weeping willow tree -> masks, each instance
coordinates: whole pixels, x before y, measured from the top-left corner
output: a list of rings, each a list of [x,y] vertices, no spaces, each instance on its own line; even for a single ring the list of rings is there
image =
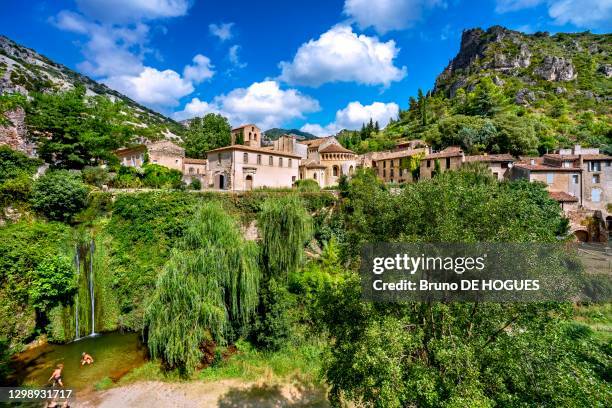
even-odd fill
[[[177,367],[187,374],[192,373],[202,359],[201,347],[208,339],[223,344],[245,329],[257,306],[260,276],[257,260],[257,246],[244,240],[236,223],[217,203],[206,203],[196,213],[182,240],[175,246],[163,271],[159,278],[145,317],[148,328],[148,346],[153,358],[162,358],[169,367]]]
[[[278,199],[269,199],[265,201],[258,219],[258,224],[262,238],[260,242],[261,248],[261,268],[265,273],[263,279],[258,312],[251,333],[251,338],[257,346],[272,350],[281,348],[290,336],[292,325],[291,316],[286,312],[293,307],[292,299],[286,287],[287,276],[291,272],[297,270],[303,259],[304,245],[311,236],[311,218],[303,206],[300,198],[295,195],[288,195]]]
[[[304,245],[311,236],[312,230],[312,224],[311,217],[305,209],[301,200],[297,195],[292,194],[276,199],[269,199],[264,202],[258,221],[261,237],[261,247],[262,265],[269,276],[278,278],[287,276],[289,272],[296,270],[303,260],[304,252]]]

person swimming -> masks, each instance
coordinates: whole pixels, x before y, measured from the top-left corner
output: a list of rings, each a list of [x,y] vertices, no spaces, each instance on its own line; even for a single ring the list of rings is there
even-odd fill
[[[93,364],[94,361],[92,357],[88,354],[84,352],[82,353],[81,364],[82,366],[86,364]]]
[[[64,365],[60,363],[56,367],[48,381],[53,381],[52,385],[54,386],[59,385],[60,387],[64,387],[62,380],[62,371],[64,367]]]

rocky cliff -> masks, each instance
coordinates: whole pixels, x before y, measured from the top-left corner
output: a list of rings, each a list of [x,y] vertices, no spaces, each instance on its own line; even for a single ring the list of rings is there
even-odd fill
[[[517,104],[530,105],[551,93],[559,95],[565,93],[565,98],[569,100],[580,98],[594,99],[598,102],[609,101],[611,97],[612,57],[612,36],[608,34],[602,35],[587,33],[560,33],[552,36],[544,31],[529,35],[498,26],[494,26],[486,30],[478,28],[463,31],[459,52],[446,68],[438,77],[435,84],[434,92],[441,92],[452,98],[460,88],[471,91],[483,76],[491,76],[496,85],[513,90]]]
[[[81,85],[85,87],[88,95],[104,95],[114,100],[122,100],[133,113],[140,126],[158,128],[160,137],[165,137],[169,134],[173,136],[175,132],[181,128],[179,124],[161,114],[139,104],[128,97],[110,88],[49,59],[33,50],[20,45],[8,38],[0,35],[0,94],[17,93],[27,96],[33,92],[60,92]],[[28,153],[32,153],[33,145],[28,143],[25,124],[25,114],[22,108],[14,108],[0,113],[0,144],[5,144]]]

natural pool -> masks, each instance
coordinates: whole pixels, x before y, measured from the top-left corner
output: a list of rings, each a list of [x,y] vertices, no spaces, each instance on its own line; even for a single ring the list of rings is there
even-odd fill
[[[49,384],[48,380],[55,366],[60,363],[64,363],[63,382],[65,387],[80,390],[91,388],[98,382],[106,377],[116,381],[131,370],[143,364],[146,360],[146,348],[141,342],[138,333],[130,333],[124,334],[117,332],[98,335],[94,337],[88,337],[66,344],[48,344],[28,350],[16,356],[13,362],[16,373],[11,382],[26,386],[43,387]],[[90,365],[80,366],[81,352],[86,352],[93,357],[94,363]]]

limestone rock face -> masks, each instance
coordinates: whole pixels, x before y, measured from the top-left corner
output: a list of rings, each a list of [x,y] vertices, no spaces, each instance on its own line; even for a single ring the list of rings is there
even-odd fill
[[[535,74],[548,81],[570,81],[576,79],[577,75],[576,70],[571,60],[568,60],[564,58],[553,56],[546,56],[541,64],[534,72]]]
[[[515,103],[521,105],[528,105],[536,100],[536,97],[534,92],[526,88],[523,88],[518,91],[515,97]]]
[[[5,112],[3,116],[7,119],[8,124],[4,126],[0,126],[0,145],[7,145],[13,149],[24,153],[30,156],[34,155],[34,144],[28,141],[25,123],[25,112],[23,108],[19,107],[11,111]]]
[[[598,71],[602,73],[607,77],[605,78],[611,78],[612,76],[612,65],[607,64],[603,64],[599,66]]]

